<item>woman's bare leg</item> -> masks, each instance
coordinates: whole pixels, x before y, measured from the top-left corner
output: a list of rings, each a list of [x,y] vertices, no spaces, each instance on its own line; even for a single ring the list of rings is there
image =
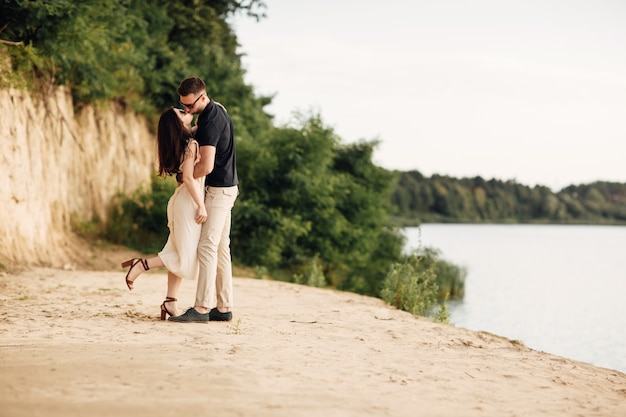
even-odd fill
[[[130,271],[128,275],[128,280],[133,283],[141,273],[145,272],[146,270],[144,267],[142,262],[138,262]],[[158,256],[148,259],[147,258],[148,269],[152,269],[164,267],[162,260]]]
[[[168,271],[167,298],[178,299],[178,293],[182,280],[182,278]],[[178,316],[179,314],[176,301],[166,301],[164,304],[172,316]]]

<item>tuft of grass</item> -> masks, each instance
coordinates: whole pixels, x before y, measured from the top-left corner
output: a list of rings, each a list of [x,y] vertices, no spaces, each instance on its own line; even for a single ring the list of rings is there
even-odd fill
[[[241,318],[238,318],[237,322],[234,324],[230,326],[230,334],[234,334],[237,335],[241,334]]]
[[[509,340],[512,345],[519,347],[525,347],[525,345],[523,341],[515,339],[516,340]]]

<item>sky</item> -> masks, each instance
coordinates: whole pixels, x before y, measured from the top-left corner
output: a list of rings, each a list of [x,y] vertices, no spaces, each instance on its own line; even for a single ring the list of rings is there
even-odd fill
[[[293,123],[295,113],[316,114],[346,143],[378,140],[373,163],[391,170],[417,170],[428,176],[436,174],[459,178],[480,176],[485,179],[512,180],[529,186],[544,185],[556,191],[568,185],[604,181],[626,182],[626,0],[357,0],[264,0],[266,17],[259,21],[240,15],[231,21],[238,39],[247,83],[253,85],[256,95],[275,95],[272,104],[266,107],[278,126]]]

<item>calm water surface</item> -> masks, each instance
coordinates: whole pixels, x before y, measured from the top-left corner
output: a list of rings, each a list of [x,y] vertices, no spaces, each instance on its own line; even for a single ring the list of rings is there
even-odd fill
[[[467,269],[465,298],[460,302],[450,303],[451,324],[471,329],[486,331],[524,342],[530,348],[626,372],[626,227],[614,226],[501,225],[425,224],[418,228],[405,228],[404,232],[409,250],[422,246],[440,249],[443,258]]]

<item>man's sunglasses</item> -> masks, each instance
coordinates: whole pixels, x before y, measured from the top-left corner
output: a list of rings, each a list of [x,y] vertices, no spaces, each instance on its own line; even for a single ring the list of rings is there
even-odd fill
[[[192,104],[186,104],[181,102],[180,104],[189,109],[193,108],[197,102],[204,94],[200,94]]]

